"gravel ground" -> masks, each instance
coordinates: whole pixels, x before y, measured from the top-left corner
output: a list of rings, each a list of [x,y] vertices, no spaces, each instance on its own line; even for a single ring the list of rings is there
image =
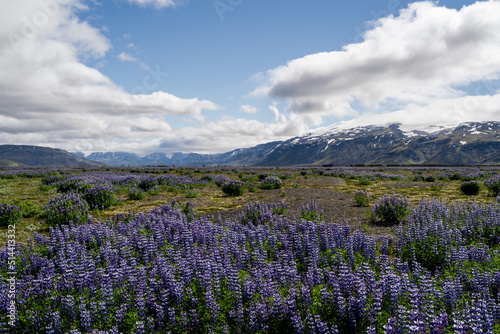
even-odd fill
[[[338,187],[344,184],[345,180],[339,178],[325,177],[321,178],[312,178],[300,180],[301,188],[288,187],[281,189],[269,190],[261,191],[256,194],[248,194],[244,196],[246,203],[253,201],[257,201],[265,203],[279,203],[283,201],[287,203],[287,211],[285,215],[293,220],[300,219],[303,206],[315,202],[318,209],[323,211],[326,222],[343,224],[346,220],[352,228],[363,231],[374,236],[379,236],[383,235],[396,237],[397,227],[391,227],[379,226],[369,222],[367,218],[367,213],[370,209],[366,207],[358,207],[354,205],[354,194],[338,191]],[[220,210],[221,219],[233,219],[246,212],[246,205],[232,209]],[[282,196],[283,190],[287,195]]]

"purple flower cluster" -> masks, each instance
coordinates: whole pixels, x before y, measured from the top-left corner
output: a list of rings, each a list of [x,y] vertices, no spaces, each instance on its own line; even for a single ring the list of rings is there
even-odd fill
[[[497,176],[491,178],[484,181],[485,186],[487,187],[490,192],[492,196],[498,196],[500,193],[500,177],[499,175],[495,175]]]
[[[276,176],[272,175],[264,178],[261,182],[259,186],[259,188],[264,189],[280,189],[282,186],[282,182],[280,178]]]
[[[29,178],[38,177],[45,177],[49,175],[55,174],[58,170],[73,170],[69,167],[63,169],[56,167],[9,167],[7,168],[0,168],[0,179],[12,179],[18,177],[25,177]]]
[[[19,208],[17,206],[0,203],[0,227],[6,227],[9,225],[14,225],[20,222],[22,215]]]
[[[69,192],[53,198],[49,200],[49,202],[44,208],[44,212],[45,222],[51,225],[62,224],[85,224],[88,220],[88,213],[89,207],[87,202],[79,193]]]
[[[410,212],[406,223],[400,225],[397,240],[381,237],[377,239],[358,231],[353,231],[348,224],[330,224],[318,218],[322,215],[314,202],[303,208],[303,219],[291,220],[284,216],[285,204],[249,203],[245,214],[234,220],[218,221],[204,217],[189,216],[182,206],[160,206],[146,213],[120,215],[102,222],[51,226],[49,237],[35,233],[29,244],[16,244],[15,255],[17,268],[15,299],[18,318],[16,326],[7,329],[12,333],[252,333],[492,333],[500,326],[500,205],[471,203],[448,205],[435,200],[423,202]],[[8,328],[4,321],[8,312],[9,286],[0,279],[0,329]],[[64,210],[64,203],[81,199],[80,195],[70,192],[51,202],[54,209]],[[0,276],[7,277],[9,251],[0,249]],[[405,199],[399,196],[385,197],[382,202],[406,208]]]
[[[396,224],[404,220],[408,212],[407,208],[408,206],[408,199],[399,194],[398,195],[394,194],[390,196],[386,194],[382,197],[376,200],[374,208],[374,212],[375,218],[382,222],[382,223],[391,225]]]
[[[348,179],[355,179],[378,180],[402,180],[406,178],[403,175],[373,171],[372,170],[356,168],[340,168],[326,171],[322,171],[324,175],[338,177]]]
[[[217,176],[213,177],[213,180],[217,186],[222,187],[223,184],[230,181],[230,179],[225,175],[215,175]]]

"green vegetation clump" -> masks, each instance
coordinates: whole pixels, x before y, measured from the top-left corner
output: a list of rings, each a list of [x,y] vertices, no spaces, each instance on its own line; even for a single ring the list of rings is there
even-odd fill
[[[22,218],[22,215],[20,210],[17,206],[0,203],[0,227],[7,227],[10,225],[14,225],[20,222]]]
[[[362,190],[356,190],[356,194],[354,196],[355,206],[362,207],[368,207],[370,202],[370,195],[369,193]]]
[[[233,181],[225,182],[222,186],[221,188],[224,193],[228,196],[234,197],[243,195],[245,191],[245,185],[243,182],[234,180]]]
[[[442,184],[435,183],[431,185],[430,188],[433,191],[441,191],[443,188],[443,184]]]
[[[460,191],[465,195],[469,196],[473,196],[478,195],[481,189],[481,185],[476,181],[465,181],[467,182],[463,182],[460,187]]]
[[[12,200],[11,204],[17,206],[19,209],[23,218],[32,218],[41,216],[43,212],[43,210],[40,206],[35,204],[30,201],[26,200],[21,200],[17,199],[13,201]]]
[[[128,196],[130,200],[141,200],[146,198],[146,194],[140,189],[136,188],[131,188],[128,192]]]
[[[185,197],[188,198],[198,198],[199,196],[199,192],[196,190],[186,190],[185,193]]]
[[[366,186],[370,185],[373,183],[370,180],[366,179],[361,179],[356,182],[357,185]]]

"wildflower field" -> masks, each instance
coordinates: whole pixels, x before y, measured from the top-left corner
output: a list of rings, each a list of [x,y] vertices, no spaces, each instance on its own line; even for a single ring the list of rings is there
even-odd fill
[[[206,168],[156,168],[91,170],[71,169],[9,169],[0,171],[0,274],[0,332],[14,333],[500,333],[500,208],[497,197],[500,190],[500,171],[494,168],[264,168]]]

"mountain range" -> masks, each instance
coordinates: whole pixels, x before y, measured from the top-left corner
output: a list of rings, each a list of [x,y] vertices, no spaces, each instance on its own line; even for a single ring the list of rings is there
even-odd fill
[[[189,166],[196,165],[256,165],[260,166],[327,165],[347,166],[351,165],[500,165],[500,122],[492,121],[488,122],[471,122],[452,127],[429,126],[424,130],[407,130],[401,124],[373,125],[342,129],[338,124],[309,134],[305,136],[292,138],[288,140],[272,142],[249,148],[243,148],[220,154],[175,153],[170,155],[162,153],[154,153],[143,156],[124,152],[97,152],[86,156],[82,153],[77,153],[80,157],[114,166],[165,165]]]
[[[142,156],[133,153],[121,152],[96,152],[86,155],[80,152],[74,154],[60,149],[26,145],[0,145],[0,167],[23,166],[76,166],[95,167],[107,165],[116,166],[174,165],[179,166],[217,165],[292,166],[302,165],[335,166],[362,165],[500,165],[500,121],[464,123],[454,127],[429,126],[422,130],[412,130],[400,124],[373,125],[350,128],[342,127],[341,123],[312,132],[305,136],[292,138],[288,140],[271,142],[248,148],[243,148],[220,154],[177,153],[171,154],[153,153]]]

